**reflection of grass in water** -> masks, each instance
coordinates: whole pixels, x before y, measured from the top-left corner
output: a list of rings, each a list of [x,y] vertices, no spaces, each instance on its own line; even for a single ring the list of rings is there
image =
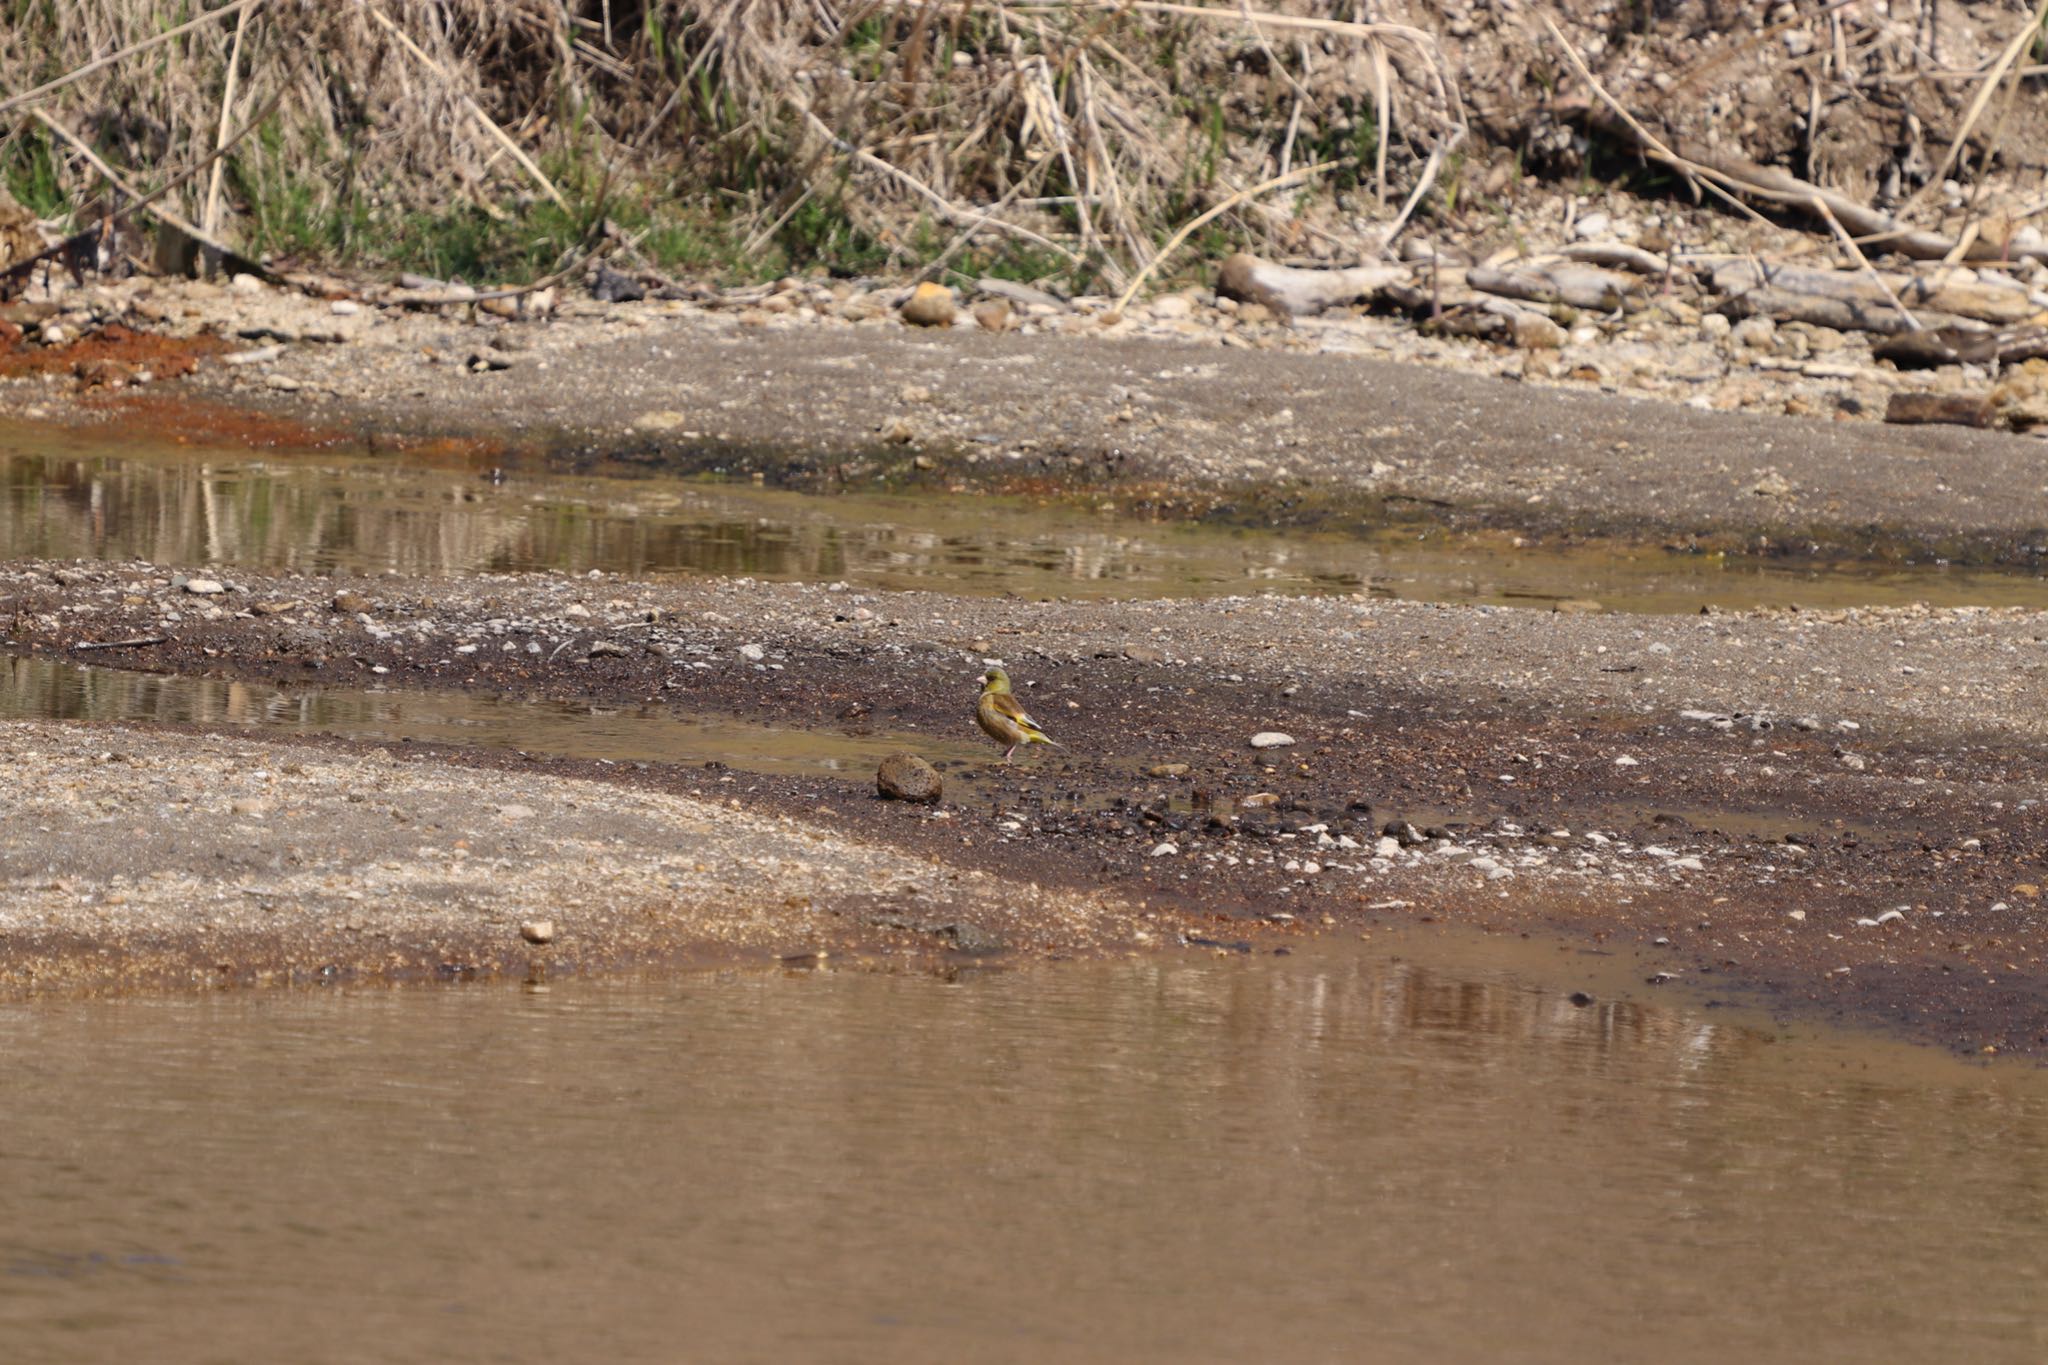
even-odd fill
[[[984,761],[991,755],[962,729],[960,737],[784,728],[732,720],[694,718],[660,706],[590,706],[451,691],[287,690],[256,684],[174,675],[155,675],[27,657],[0,659],[0,719],[53,719],[238,726],[278,735],[329,734],[379,742],[404,740],[485,748],[515,749],[580,758],[698,764],[713,760],[748,771],[798,774],[870,768],[889,753],[910,747],[933,760]]]
[[[1353,534],[1125,520],[1005,498],[910,497],[900,493],[819,495],[650,477],[515,475],[497,486],[466,472],[329,456],[269,463],[215,453],[105,452],[78,440],[54,453],[0,452],[0,543],[14,556],[144,558],[171,565],[418,573],[596,568],[630,575],[713,574],[854,583],[865,588],[1090,597],[1327,593],[1547,607],[1562,599],[1596,599],[1609,608],[1659,612],[1790,603],[1813,607],[1913,602],[2048,605],[2048,583],[2027,575],[1839,564],[1769,564],[1598,544],[1557,549],[1516,547],[1504,536],[1384,529]]]

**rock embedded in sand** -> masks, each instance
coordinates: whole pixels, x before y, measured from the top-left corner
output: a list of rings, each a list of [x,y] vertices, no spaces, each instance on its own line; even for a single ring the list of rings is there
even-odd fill
[[[973,305],[971,312],[976,322],[982,330],[993,332],[1009,331],[1013,325],[1013,308],[1006,299],[981,299]]]
[[[536,945],[545,945],[553,942],[556,936],[556,928],[552,920],[533,920],[520,923],[520,936],[528,943]]]
[[[943,784],[940,775],[927,761],[913,754],[897,753],[884,758],[877,771],[877,790],[883,798],[918,803],[936,803],[941,799]]]
[[[225,590],[223,583],[218,580],[205,578],[191,578],[183,584],[184,591],[190,594],[207,596],[222,594]]]
[[[915,326],[934,327],[952,326],[958,310],[950,288],[930,282],[919,284],[900,310],[900,314],[905,322]]]
[[[1252,748],[1261,750],[1292,746],[1296,742],[1292,736],[1279,731],[1267,731],[1254,734],[1248,742]]]

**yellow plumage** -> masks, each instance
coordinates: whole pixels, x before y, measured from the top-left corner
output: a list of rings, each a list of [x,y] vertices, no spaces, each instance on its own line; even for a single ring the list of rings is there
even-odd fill
[[[984,676],[982,689],[976,710],[976,720],[982,730],[997,742],[1007,746],[1003,759],[1007,764],[1017,747],[1035,743],[1059,746],[1047,736],[1014,696],[1008,676],[1003,669],[992,669]]]

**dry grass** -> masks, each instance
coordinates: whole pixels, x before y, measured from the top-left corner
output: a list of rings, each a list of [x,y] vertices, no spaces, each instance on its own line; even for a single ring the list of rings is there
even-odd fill
[[[1173,229],[1227,201],[1218,223],[1235,241],[1274,251],[1348,255],[1372,249],[1389,192],[1404,196],[1464,130],[1458,95],[1429,36],[1397,26],[1355,23],[1339,0],[1283,0],[1275,11],[1178,5],[890,0],[399,0],[250,0],[233,100],[240,116],[277,96],[277,112],[228,159],[221,231],[260,247],[375,251],[375,235],[423,215],[466,214],[481,222],[518,222],[544,199],[566,220],[597,212],[597,186],[636,186],[642,206],[716,222],[748,248],[852,249],[899,266],[997,244],[1053,269],[1119,284],[1148,268]],[[222,127],[240,4],[219,4],[217,17],[35,98],[145,187],[210,153]],[[0,89],[26,92],[193,18],[190,0],[0,0],[15,12],[0,28]],[[104,188],[84,161],[42,141],[24,109],[0,106],[0,168],[40,211],[83,204]],[[1243,191],[1311,163],[1335,160],[1344,174],[1314,206],[1263,203]],[[205,176],[173,197],[188,217],[205,215]]]

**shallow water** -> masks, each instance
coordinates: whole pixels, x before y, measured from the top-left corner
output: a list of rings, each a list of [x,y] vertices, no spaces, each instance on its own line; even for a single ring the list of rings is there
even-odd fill
[[[1323,942],[1286,957],[1183,958],[967,975],[710,976],[658,982],[55,1003],[0,1009],[9,1122],[0,1153],[0,1323],[10,1361],[475,1361],[2038,1360],[2048,1348],[2047,1086],[2039,1075],[1833,1038],[1786,1040],[1703,1007],[1566,1001],[1584,958],[1456,953]]]
[[[333,735],[374,743],[413,742],[520,751],[607,761],[696,765],[715,762],[754,772],[800,774],[857,772],[866,777],[885,756],[911,747],[941,767],[987,761],[993,752],[963,725],[957,737],[883,731],[797,729],[680,715],[672,706],[562,702],[486,690],[385,690],[338,687],[279,688],[265,684],[77,665],[43,658],[0,654],[0,720],[59,720],[236,727],[271,736]]]
[[[500,475],[403,456],[279,455],[106,441],[93,435],[0,426],[0,546],[9,557],[147,559],[161,564],[268,570],[428,573],[593,568],[630,575],[723,574],[977,594],[1121,598],[1259,593],[1336,593],[1542,607],[1589,598],[1617,611],[1672,612],[1794,603],[1814,607],[1914,602],[2048,606],[2048,580],[2032,574],[1757,563],[1612,546],[1530,550],[1501,537],[1383,529],[1344,534],[1243,531],[1106,516],[994,497],[847,493],[819,496],[616,471],[573,475],[513,467]]]

